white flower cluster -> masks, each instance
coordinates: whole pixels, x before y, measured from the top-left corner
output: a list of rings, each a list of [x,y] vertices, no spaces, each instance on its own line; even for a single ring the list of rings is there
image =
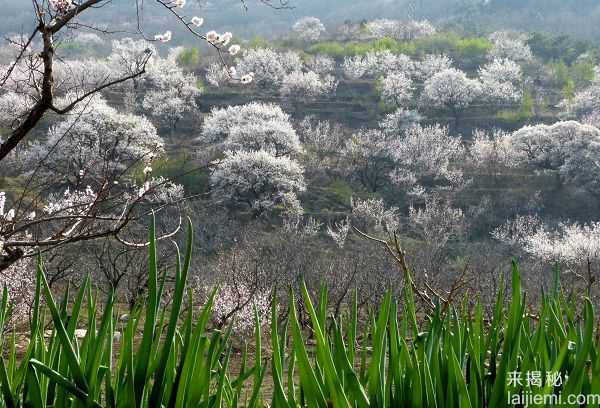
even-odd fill
[[[389,51],[379,51],[375,52],[369,52],[363,56],[346,57],[342,65],[342,69],[346,77],[350,79],[375,78],[388,75],[401,73],[411,78],[416,81],[424,81],[430,78],[436,74],[452,67],[452,61],[449,57],[442,55],[429,54],[425,56],[420,60],[413,60],[409,56],[402,54],[394,54]]]
[[[423,118],[417,111],[411,110],[399,109],[386,115],[379,123],[379,127],[385,134],[392,135],[397,135],[418,124]]]
[[[521,152],[521,162],[541,171],[556,171],[564,182],[575,187],[582,188],[593,194],[600,194],[600,129],[573,121],[557,122],[551,126],[545,125],[527,126],[513,133],[511,139],[515,149]]]
[[[71,0],[49,0],[50,7],[55,10],[58,14],[64,14],[68,12],[73,6],[73,1]]]
[[[0,95],[0,126],[8,128],[13,128],[19,125],[22,120],[24,120],[26,115],[35,103],[34,99],[25,93],[19,93],[8,91]]]
[[[231,32],[227,32],[220,34],[213,30],[206,32],[204,37],[208,43],[219,49],[226,47],[230,44],[233,38],[233,34]],[[153,40],[165,43],[172,40],[172,31],[167,31],[164,33],[155,35]],[[188,27],[193,26],[199,28],[204,24],[204,18],[198,16],[194,16],[190,18],[188,23],[186,23]],[[170,8],[183,8],[186,4],[186,0],[174,0],[166,4]],[[240,45],[235,44],[230,46],[228,50],[228,53],[233,56],[237,55],[241,49]],[[251,75],[247,74],[238,79],[245,84],[252,82],[253,79]]]
[[[466,221],[464,212],[461,209],[452,207],[443,201],[437,196],[433,196],[425,200],[425,206],[420,208],[410,207],[408,218],[408,224],[412,232],[416,234],[418,238],[439,248],[444,247],[450,241],[458,239],[463,235],[466,229]]]
[[[519,33],[503,31],[493,33],[489,37],[490,41],[492,42],[493,46],[488,56],[490,60],[501,59],[508,59],[519,62],[529,62],[533,60],[533,54],[527,43],[528,36]]]
[[[157,41],[165,43],[171,41],[172,37],[172,32],[168,30],[166,32],[162,34],[158,34],[154,36],[154,39]]]
[[[10,321],[15,323],[24,322],[29,318],[35,292],[35,267],[32,258],[23,258],[10,266],[0,274],[0,287],[7,289],[11,309],[11,313],[9,317]],[[0,254],[2,254],[2,249],[0,244]]]
[[[120,177],[121,173],[135,163],[146,160],[164,152],[164,142],[158,135],[156,129],[146,117],[120,112],[109,106],[103,98],[96,96],[86,104],[86,110],[78,117],[68,117],[50,129],[45,140],[35,142],[25,155],[25,163],[42,163],[38,173],[43,176],[67,178],[73,180],[80,179],[79,171],[83,169],[88,180],[114,179]],[[53,149],[59,142],[62,149]]]
[[[382,199],[372,199],[362,200],[353,198],[351,201],[352,213],[353,218],[358,222],[367,225],[376,231],[381,231],[393,233],[399,229],[399,209],[396,207],[387,207]]]
[[[512,142],[511,134],[501,130],[494,130],[489,132],[481,129],[476,129],[473,133],[473,141],[469,149],[470,156],[472,163],[476,166],[486,166],[494,172],[498,172],[503,168],[515,168],[522,160],[522,152],[518,151]]]
[[[402,73],[410,77],[415,70],[416,63],[409,57],[403,54],[394,54],[389,51],[378,51],[376,52],[369,52],[363,56],[358,55],[351,57],[345,57],[342,68],[346,76],[351,79],[374,78],[392,73]]]
[[[292,28],[295,33],[302,39],[306,41],[317,41],[326,30],[325,27],[318,18],[314,17],[303,17],[294,24]]]
[[[327,233],[332,239],[339,248],[344,248],[351,226],[350,218],[346,218],[341,221],[335,222],[333,226],[329,225],[327,229]]]
[[[402,106],[412,98],[414,89],[412,80],[403,73],[399,72],[397,73],[392,73],[383,78],[381,82],[381,95],[384,102],[388,104],[394,104],[397,106]]]
[[[279,52],[269,48],[257,48],[246,50],[243,54],[242,58],[239,59],[235,67],[235,74],[241,78],[245,77],[251,81],[255,81],[260,86],[272,85],[273,86],[279,86],[286,75],[302,69],[303,63],[299,54],[293,51]]]
[[[290,97],[298,97],[315,98],[322,95],[333,93],[337,87],[338,83],[333,76],[327,75],[323,78],[313,71],[304,72],[300,71],[294,71],[284,77],[281,86],[280,91],[283,96]]]
[[[417,125],[406,130],[390,147],[391,154],[397,162],[396,168],[392,173],[392,180],[397,184],[414,187],[421,179],[432,178],[443,185],[447,184],[447,188],[460,188],[464,182],[462,170],[451,167],[453,163],[461,160],[464,154],[464,147],[460,137],[453,137],[449,135],[448,128],[437,125],[424,127]]]
[[[417,21],[414,20],[404,21],[385,19],[379,19],[368,22],[366,25],[367,30],[376,38],[381,38],[386,37],[404,41],[409,41],[434,35],[436,31],[435,27],[427,20]]]
[[[289,206],[294,207],[298,205],[295,193],[306,190],[302,167],[296,162],[287,157],[276,157],[264,150],[254,151],[225,152],[225,158],[210,177],[211,184],[215,190],[219,192],[219,196],[224,198],[232,204],[249,207],[257,214],[261,214],[266,211],[271,211],[276,205],[281,205],[285,208]]]
[[[539,228],[537,232],[527,237],[524,243],[524,247],[525,251],[538,258],[551,262],[563,262],[569,265],[584,265],[589,261],[597,261],[600,257],[600,222],[594,222],[592,223],[583,225],[575,224],[560,224],[557,230],[553,231],[549,231],[545,227]]]
[[[536,215],[517,215],[513,220],[508,220],[502,225],[492,231],[491,236],[495,239],[511,246],[521,246],[542,227],[542,220]]]
[[[75,190],[71,191],[68,187],[63,193],[62,196],[53,195],[49,197],[48,203],[44,206],[43,211],[47,214],[53,216],[61,215],[64,216],[81,216],[87,214],[97,201],[98,197],[91,187],[87,186],[85,190]]]
[[[514,220],[510,220],[492,232],[492,236],[499,241],[515,246],[520,246],[523,250],[536,258],[552,263],[558,262],[571,267],[586,265],[588,261],[598,261],[600,257],[600,222],[594,222],[582,225],[575,223],[561,223],[555,228],[551,229],[544,225],[538,216],[518,216]]]
[[[0,220],[3,220],[9,222],[13,222],[15,221],[16,213],[15,209],[10,209],[6,210],[6,201],[7,203],[6,193],[0,191]],[[1,251],[1,246],[0,249]]]
[[[310,70],[315,72],[320,75],[325,75],[334,73],[336,69],[336,64],[334,59],[328,56],[318,54],[309,62],[308,66]]]
[[[515,102],[520,100],[522,96],[521,84],[522,80],[522,71],[520,66],[512,60],[506,59],[495,59],[479,69],[479,77],[482,84],[482,89],[483,95],[492,100],[501,101]]]
[[[201,141],[208,143],[223,143],[224,150],[266,150],[277,156],[292,154],[301,152],[301,145],[297,134],[290,121],[290,117],[278,105],[253,102],[249,104],[237,106],[231,106],[221,109],[213,109],[203,122]]]
[[[576,117],[584,117],[600,113],[600,83],[594,83],[588,87],[577,92],[573,98],[562,101],[561,106],[567,113]]]
[[[471,104],[477,97],[481,95],[481,85],[479,81],[468,78],[464,72],[453,68],[449,68],[436,74],[425,82],[424,90],[422,95],[423,103],[429,106],[440,107],[459,108],[463,108]]]
[[[214,319],[217,319],[219,324],[232,324],[232,328],[237,334],[244,335],[251,335],[255,327],[255,309],[258,314],[260,321],[263,326],[269,326],[271,315],[271,310],[270,293],[260,290],[252,290],[246,286],[242,285],[233,285],[227,284],[219,287],[219,290],[215,297],[212,311]]]

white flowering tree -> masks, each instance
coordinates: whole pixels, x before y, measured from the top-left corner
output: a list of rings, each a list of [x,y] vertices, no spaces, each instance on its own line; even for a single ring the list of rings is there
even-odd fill
[[[147,73],[144,77],[144,93],[142,104],[143,110],[159,121],[164,123],[174,130],[181,119],[197,110],[196,98],[200,95],[201,91],[197,86],[198,80],[194,74],[184,72],[177,60],[181,49],[173,49],[167,58],[154,57],[147,66]]]
[[[423,59],[419,61],[414,63],[414,74],[415,78],[421,81],[425,81],[438,73],[446,70],[452,68],[453,63],[452,59],[445,55],[427,54]]]
[[[517,102],[522,98],[522,71],[519,65],[512,60],[504,59],[495,59],[479,69],[479,76],[482,86],[482,94],[492,102],[506,103]]]
[[[481,94],[481,86],[479,81],[468,78],[464,72],[453,68],[449,68],[436,74],[425,82],[422,98],[424,105],[449,109],[452,113],[456,121],[458,121],[462,111],[475,101]]]
[[[336,70],[336,64],[335,60],[331,57],[324,55],[319,54],[312,58],[309,63],[308,68],[316,73],[321,76],[324,76],[330,74],[334,74]]]
[[[463,239],[467,229],[467,218],[461,209],[452,207],[449,203],[443,201],[437,196],[433,196],[426,199],[422,207],[410,207],[407,219],[407,229],[412,237],[418,240],[419,244],[415,250],[410,263],[423,272],[435,275],[439,274],[446,263],[448,255],[448,249],[451,244]]]
[[[282,95],[288,98],[301,99],[306,99],[310,100],[328,94],[334,93],[337,87],[338,83],[333,76],[329,75],[321,77],[316,73],[312,71],[304,72],[298,70],[284,76],[281,86],[280,91]]]
[[[97,189],[104,183],[112,184],[119,181],[127,170],[139,163],[149,165],[153,160],[164,153],[164,142],[148,118],[127,113],[121,113],[107,104],[102,96],[94,96],[84,111],[77,117],[68,117],[49,129],[48,136],[42,141],[35,141],[25,154],[25,167],[32,170],[36,178],[42,178],[45,184],[53,186],[70,187],[92,185]]]
[[[17,150],[27,150],[30,155],[44,160],[26,169],[29,174],[21,177],[26,183],[21,190],[23,194],[4,194],[0,219],[0,271],[6,271],[22,260],[35,254],[71,243],[112,236],[134,247],[146,245],[123,239],[122,232],[132,220],[146,217],[149,211],[138,209],[143,202],[159,206],[162,199],[175,197],[181,192],[179,187],[160,177],[153,178],[151,167],[143,160],[134,166],[146,167],[142,175],[134,177],[135,169],[128,164],[145,155],[148,145],[155,149],[156,133],[152,125],[145,119],[109,111],[105,106],[95,113],[88,110],[98,95],[130,82],[142,81],[150,65],[159,61],[153,42],[168,43],[174,36],[169,28],[160,34],[146,32],[144,25],[144,8],[136,2],[138,17],[136,39],[126,43],[121,42],[106,61],[74,61],[64,58],[64,53],[58,45],[67,37],[88,29],[99,35],[113,31],[110,25],[98,25],[93,18],[98,9],[112,7],[112,2],[105,0],[85,0],[77,2],[70,0],[32,0],[33,29],[12,42],[11,60],[0,66],[0,120],[6,128],[0,142],[0,163],[13,171],[17,169],[14,154]],[[200,32],[203,18],[185,13],[186,0],[154,0],[155,12],[163,11],[174,22],[183,26],[188,34],[212,46],[224,66],[228,65],[229,55],[239,52],[240,46],[232,43],[232,33]],[[156,83],[175,92],[168,95],[155,95],[147,101],[159,104],[176,97],[191,102],[184,94],[190,89],[172,84],[171,80],[179,81],[181,76],[158,69],[164,80]],[[55,165],[70,176],[63,184],[71,184],[69,188],[48,193],[51,188],[32,175],[48,171]],[[46,133],[50,115],[52,120],[66,114],[73,129],[61,122],[53,127],[46,142],[38,142],[30,149],[22,148],[32,141],[31,134]],[[105,138],[92,134],[99,129],[106,131],[106,138],[115,140],[114,149],[104,144]],[[102,123],[86,121],[84,117],[91,113],[92,117],[111,120]],[[154,191],[165,184],[170,186],[159,195],[152,197]],[[284,7],[284,3],[261,0],[265,4]],[[53,156],[66,158],[63,163],[51,162]],[[244,82],[251,82],[251,78],[232,78]],[[116,181],[114,174],[120,170],[122,177]],[[120,128],[123,137],[114,138]],[[145,141],[138,139],[140,135],[149,138]],[[90,156],[95,147],[97,157]],[[83,136],[77,140],[74,131]],[[180,107],[168,112],[181,112]],[[184,83],[189,84],[189,78],[184,78]],[[172,122],[175,118],[166,112]],[[118,163],[123,158],[131,160]],[[75,141],[68,146],[67,140]]]
[[[319,19],[315,17],[303,17],[294,23],[292,29],[301,40],[312,42],[317,41],[326,31],[325,27]]]
[[[391,147],[391,154],[397,164],[391,174],[391,180],[397,184],[410,189],[412,194],[419,195],[433,189],[457,189],[462,187],[465,182],[462,171],[456,164],[461,161],[464,156],[464,148],[461,137],[449,136],[448,128],[437,125],[424,127],[417,125],[409,128],[395,140]]]
[[[403,74],[408,77],[412,76],[417,68],[418,64],[414,62],[411,58],[403,54],[394,54],[389,51],[378,51],[376,52],[369,52],[363,56],[359,55],[350,57],[345,57],[342,67],[344,73],[347,78],[355,80],[363,78],[376,78],[391,74]]]
[[[520,162],[520,157],[522,153],[515,149],[510,133],[497,129],[490,131],[476,129],[473,133],[473,139],[472,143],[469,147],[469,156],[474,167],[481,169],[494,176],[498,175],[503,169],[517,167]]]
[[[253,82],[262,87],[272,86],[276,87],[280,86],[285,76],[295,71],[302,70],[304,64],[299,54],[293,51],[280,52],[269,48],[254,48],[245,50],[233,68],[234,77],[238,77],[242,78],[250,76]]]
[[[414,88],[412,80],[403,73],[391,73],[383,78],[380,85],[381,91],[381,99],[387,104],[394,105],[401,108],[403,106],[412,99]]]
[[[589,294],[592,286],[597,280],[597,275],[600,264],[600,223],[592,222],[584,224],[563,222],[554,227],[550,227],[544,224],[538,216],[518,216],[491,232],[494,238],[513,247],[521,250],[531,257],[553,266],[558,265],[567,272],[572,272],[586,282],[587,289]]]
[[[573,121],[559,122],[553,125],[545,125],[527,126],[513,133],[511,140],[515,150],[520,151],[521,162],[530,166],[534,169],[540,171],[554,171],[560,176],[563,183],[576,187],[582,188],[595,195],[600,194],[600,129]]]
[[[435,27],[428,20],[417,21],[413,20],[405,21],[386,19],[378,19],[376,20],[370,21],[366,24],[366,28],[374,37],[379,38],[386,37],[404,41],[409,41],[430,36],[436,33]]]
[[[591,118],[596,115],[600,114],[600,83],[596,82],[586,88],[576,92],[573,98],[569,100],[562,100],[561,105],[566,113],[574,117],[582,119]]]
[[[257,216],[270,211],[279,206],[288,211],[297,213],[301,207],[296,194],[306,189],[302,167],[295,161],[287,157],[276,157],[264,150],[251,151],[226,152],[225,157],[218,165],[210,179],[211,185],[219,200],[223,200],[226,204],[247,209]]]
[[[528,37],[525,35],[520,33],[504,31],[498,31],[490,35],[489,38],[493,46],[488,55],[490,60],[501,59],[509,59],[518,62],[529,62],[533,60],[533,54],[527,42]]]
[[[269,151],[276,156],[295,154],[301,151],[301,146],[298,136],[291,123],[289,115],[276,105],[253,102],[245,105],[231,106],[221,109],[213,109],[205,119],[202,127],[201,142],[221,145],[223,150],[264,150]]]
[[[396,135],[401,134],[411,127],[418,125],[423,118],[417,111],[404,109],[400,108],[393,112],[385,115],[383,119],[379,123],[379,128],[384,132],[388,134],[394,134]]]
[[[392,142],[396,135],[387,134],[380,130],[376,129],[362,130],[354,134],[346,143],[342,151],[346,171],[352,178],[359,182],[370,192],[378,192],[385,186],[389,185],[389,174],[394,168],[395,162],[392,156]]]

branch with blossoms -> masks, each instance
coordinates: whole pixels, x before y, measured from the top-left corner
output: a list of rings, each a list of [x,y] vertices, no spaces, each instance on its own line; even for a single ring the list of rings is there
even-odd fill
[[[0,142],[0,163],[15,173],[19,167],[27,179],[19,199],[0,192],[0,271],[5,270],[25,258],[75,242],[111,237],[125,246],[139,248],[148,245],[124,234],[129,224],[143,224],[150,213],[178,207],[183,195],[183,188],[162,177],[152,177],[151,161],[163,145],[153,125],[144,117],[119,112],[104,102],[102,96],[106,91],[130,82],[138,85],[151,66],[155,75],[172,60],[161,59],[151,43],[172,41],[172,31],[147,36],[142,26],[141,2],[137,1],[138,35],[149,44],[101,62],[70,64],[57,54],[60,41],[59,34],[66,30],[90,29],[107,34],[116,32],[105,28],[97,28],[77,21],[79,16],[91,14],[98,8],[110,6],[111,0],[32,0],[36,26],[29,35],[11,43],[17,50],[14,61],[0,68],[0,112],[0,122],[9,122],[9,132]],[[216,51],[223,67],[232,80],[247,83],[254,81],[250,73],[238,77],[228,65],[225,58],[238,54],[242,47],[232,43],[233,33],[220,34],[213,30],[203,33],[199,31],[205,20],[198,16],[188,18],[182,13],[186,0],[153,0],[193,35],[212,46]],[[173,99],[171,94],[161,94],[166,89],[180,89],[173,84],[178,80],[183,90],[178,100],[185,102],[196,95],[188,86],[194,80],[180,73],[176,78],[169,76],[160,87],[153,86],[142,104],[150,104]],[[47,137],[27,143],[29,135],[36,131],[45,116],[49,113],[69,118],[49,128]],[[160,239],[172,238],[181,228],[181,217],[175,217],[180,224],[172,226]],[[144,165],[144,179],[141,186],[137,184],[135,170],[140,162]],[[260,0],[264,4],[277,8],[288,8],[287,1]],[[86,151],[87,146],[102,146],[106,151]],[[81,151],[87,154],[82,163]],[[132,59],[116,61],[121,57]]]
[[[191,34],[206,42],[214,48],[218,54],[225,73],[229,76],[231,80],[238,81],[244,84],[247,84],[253,81],[253,75],[249,73],[241,77],[237,77],[234,69],[226,63],[223,52],[226,48],[229,55],[234,56],[238,54],[241,49],[240,45],[236,44],[229,46],[233,37],[232,32],[227,32],[220,34],[213,30],[209,31],[205,35],[196,30],[204,24],[204,19],[198,16],[194,16],[188,19],[178,11],[186,5],[186,0],[155,0],[175,16],[175,18],[181,22]],[[155,35],[153,40],[163,42],[169,42],[172,38],[172,31],[166,31],[165,33]]]
[[[145,65],[141,66],[139,71],[127,76],[109,81],[88,90],[62,109],[55,106],[55,79],[54,64],[56,51],[54,37],[65,27],[72,27],[78,23],[74,20],[85,12],[111,4],[106,0],[89,0],[78,3],[72,0],[51,0],[47,1],[33,0],[33,7],[36,18],[36,27],[26,41],[15,59],[4,72],[0,73],[0,91],[4,91],[15,71],[25,58],[34,40],[41,36],[42,51],[35,54],[35,58],[40,61],[39,68],[30,68],[33,78],[29,83],[35,102],[23,115],[23,119],[0,144],[0,161],[4,160],[29,134],[49,111],[59,114],[69,113],[86,98],[118,84],[137,78],[145,73]],[[239,45],[229,45],[233,36],[230,32],[219,34],[214,30],[202,35],[197,29],[204,24],[203,18],[195,16],[188,20],[178,11],[186,5],[186,0],[154,0],[167,10],[195,36],[207,42],[215,48],[226,71],[231,73],[223,54],[224,49],[231,55],[237,54],[241,49]],[[169,42],[173,35],[169,30],[164,33],[156,35],[151,41]],[[239,78],[232,75],[232,79],[245,83],[253,82],[252,76],[248,74]],[[147,39],[139,22],[138,29],[140,35]],[[138,3],[138,21],[140,13]]]

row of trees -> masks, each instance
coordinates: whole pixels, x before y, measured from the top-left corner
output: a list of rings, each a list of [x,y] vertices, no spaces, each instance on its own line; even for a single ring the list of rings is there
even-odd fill
[[[464,109],[520,99],[525,68],[532,58],[523,38],[506,32],[493,35],[487,61],[475,72],[460,71],[449,57],[434,54],[416,58],[389,52],[374,52],[342,61],[320,55],[307,59],[297,52],[258,47],[241,51],[229,33],[199,32],[202,17],[184,17],[185,1],[156,2],[195,37],[214,49],[219,62],[209,67],[206,79],[215,85],[257,85],[243,91],[274,89],[287,98],[317,98],[334,92],[340,76],[377,81],[383,100],[394,108],[372,128],[348,129],[337,123],[287,113],[277,104],[256,102],[216,108],[202,116],[199,106],[202,94],[197,75],[182,67],[181,48],[162,55],[157,50],[174,36],[169,32],[115,40],[106,58],[86,59],[60,58],[58,23],[78,32],[77,16],[107,2],[86,2],[87,8],[69,2],[39,3],[37,30],[12,46],[13,62],[0,68],[0,120],[2,124],[0,218],[0,269],[22,305],[27,305],[31,258],[41,251],[47,257],[53,283],[75,273],[73,259],[86,258],[86,268],[104,276],[108,286],[125,291],[132,305],[143,291],[145,279],[143,256],[145,220],[154,211],[162,238],[177,238],[182,216],[188,213],[199,224],[197,240],[206,257],[195,268],[198,277],[195,289],[203,293],[215,282],[226,288],[216,309],[223,324],[237,311],[268,311],[273,281],[298,289],[301,280],[326,281],[339,308],[355,286],[363,303],[382,294],[386,286],[396,287],[391,260],[367,246],[365,239],[384,245],[400,241],[420,283],[430,290],[452,286],[453,273],[473,265],[476,274],[488,268],[501,243],[483,250],[491,239],[520,248],[534,259],[559,260],[567,251],[548,251],[567,240],[595,239],[596,224],[539,225],[512,236],[518,228],[504,222],[508,218],[532,216],[540,207],[521,200],[517,192],[500,190],[501,178],[519,174],[532,179],[551,178],[558,191],[572,191],[597,201],[600,156],[594,83],[563,102],[565,120],[551,125],[526,126],[515,131],[477,131],[465,136],[422,115],[439,106],[459,116]],[[176,157],[174,149],[184,145],[193,177],[181,173],[169,178],[161,167]],[[379,21],[370,23],[372,31],[404,38],[406,27],[399,23]],[[306,19],[294,27],[298,33],[324,31],[314,20]],[[181,122],[191,123],[198,131],[191,138],[181,131]],[[495,188],[477,189],[488,182]],[[176,162],[175,167],[187,167],[188,163]]]

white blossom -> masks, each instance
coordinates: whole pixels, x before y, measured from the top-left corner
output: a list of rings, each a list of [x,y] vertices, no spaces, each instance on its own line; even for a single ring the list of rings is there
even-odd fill
[[[383,75],[396,74],[403,74],[409,77],[414,73],[415,67],[415,63],[407,56],[403,54],[393,54],[389,51],[380,51],[376,52],[369,52],[363,56],[346,57],[342,66],[345,76],[351,79],[370,78],[375,78]]]
[[[426,37],[435,34],[436,30],[430,22],[426,20],[418,21],[410,20],[405,22],[396,20],[384,19],[377,19],[367,23],[366,28],[374,37],[379,38],[386,37],[404,41],[409,41]]]
[[[221,63],[213,63],[208,66],[205,77],[209,84],[213,86],[218,87],[222,84],[227,82],[230,78],[230,76],[226,69]],[[235,67],[231,67],[234,71],[237,74]]]
[[[464,152],[464,148],[460,137],[453,137],[448,134],[448,128],[437,125],[422,127],[417,125],[407,129],[390,147],[391,154],[396,161],[397,165],[391,176],[395,183],[406,186],[413,186],[425,178],[432,178],[444,186],[458,188],[464,183],[463,174],[459,168],[455,168],[452,164],[462,159]]]
[[[309,68],[313,71],[319,75],[325,75],[334,73],[336,68],[335,60],[329,56],[323,55],[316,55],[309,64]]]
[[[218,292],[214,298],[212,310],[213,318],[217,320],[218,324],[231,325],[233,331],[238,335],[251,335],[255,327],[255,312],[257,313],[261,322],[264,326],[268,326],[271,318],[271,304],[270,295],[268,291],[258,289],[254,290],[243,284],[227,284],[219,286]]]
[[[12,128],[17,126],[25,119],[26,115],[36,102],[27,94],[21,94],[10,91],[0,95],[0,126],[8,128]]]
[[[208,143],[223,143],[225,149],[232,150],[266,150],[271,151],[278,156],[297,153],[302,150],[297,134],[291,124],[289,115],[284,112],[279,106],[273,104],[251,103],[246,105],[228,107],[221,109],[213,109],[203,122],[201,141]]]
[[[519,65],[513,61],[506,59],[495,59],[479,69],[479,75],[482,85],[482,89],[483,95],[492,100],[497,101],[515,102],[521,99],[522,95],[521,85],[522,79],[522,71]]]
[[[411,110],[407,110],[400,108],[392,113],[386,114],[384,118],[379,123],[379,127],[384,133],[397,135],[418,124],[423,118],[418,112]]]
[[[411,206],[409,210],[408,221],[408,225],[412,232],[420,239],[436,248],[443,248],[451,241],[460,239],[466,231],[466,218],[464,213],[461,209],[452,207],[443,201],[437,196],[434,196],[425,200],[425,206],[418,208]]]
[[[464,72],[453,68],[449,68],[436,74],[425,82],[424,90],[422,96],[425,104],[432,106],[445,107],[455,110],[464,108],[471,104],[481,93],[481,87],[478,81],[468,78]]]
[[[241,48],[240,45],[235,44],[231,46],[230,47],[228,51],[231,56],[235,56],[236,55],[240,52]]]
[[[206,38],[207,42],[212,43],[216,43],[219,39],[219,35],[216,31],[212,30],[206,33]]]
[[[302,70],[304,65],[298,53],[293,51],[279,52],[269,48],[258,48],[245,50],[242,57],[237,61],[236,68],[238,74],[244,76],[251,75],[253,80],[260,86],[264,86],[268,85],[279,86],[285,75],[295,71]]]
[[[242,75],[240,79],[241,83],[246,84],[252,83],[254,81],[254,77],[253,73]]]
[[[199,27],[203,25],[204,21],[204,19],[200,17],[196,16],[195,16],[191,18],[191,22],[194,26]]]
[[[304,191],[306,187],[302,168],[299,164],[287,157],[276,157],[264,150],[254,151],[225,152],[225,158],[210,177],[212,187],[219,196],[232,205],[247,207],[258,214],[271,210],[278,205],[285,207],[289,204],[295,205],[296,193]]]
[[[568,114],[577,117],[583,117],[596,114],[600,111],[600,84],[596,83],[575,93],[575,96],[570,100],[565,100],[561,102],[561,106],[565,109]]]
[[[559,122],[551,126],[546,125],[526,126],[512,134],[511,140],[516,150],[522,152],[521,160],[535,169],[542,171],[556,171],[564,182],[584,189],[594,194],[600,194],[600,129],[573,121]]]
[[[300,97],[313,98],[334,92],[337,87],[337,81],[331,76],[327,76],[322,78],[316,73],[312,71],[305,72],[295,71],[285,76],[283,79],[280,91],[282,95],[289,97]]]
[[[414,89],[412,80],[403,73],[392,73],[383,78],[381,82],[381,95],[384,102],[389,104],[393,104],[397,106],[402,106],[412,98],[413,91]]]
[[[489,60],[502,59],[508,59],[519,62],[529,62],[534,58],[530,48],[527,44],[527,36],[518,33],[503,31],[492,33],[489,38],[493,45],[493,47],[489,54]]]
[[[10,209],[5,215],[4,217],[6,221],[11,222],[15,219],[15,215],[16,215],[15,209]]]
[[[5,213],[6,201],[6,193],[2,191],[0,191],[0,217],[4,217]]]
[[[51,7],[52,8],[59,14],[64,14],[68,12],[73,6],[73,1],[71,0],[49,0],[49,3]]]
[[[166,31],[166,32],[162,34],[158,34],[154,36],[154,39],[157,41],[163,42],[164,43],[169,42],[172,38],[172,32],[170,31]]]
[[[122,171],[138,161],[144,161],[154,155],[164,152],[164,143],[149,120],[144,117],[119,112],[108,105],[100,96],[96,96],[87,106],[86,110],[78,117],[68,117],[50,129],[47,138],[42,141],[36,141],[26,153],[26,163],[35,163],[32,168],[41,164],[38,175],[51,178],[57,177],[59,184],[68,180],[79,181],[81,169],[85,172],[85,176],[94,179],[102,179],[106,177],[112,180],[120,175]],[[61,149],[53,149],[60,142]]]
[[[327,233],[332,239],[339,248],[343,248],[345,245],[351,225],[349,217],[341,221],[335,222],[333,226],[329,225],[327,229]]]
[[[351,199],[352,215],[354,220],[360,224],[366,225],[370,229],[380,232],[387,232],[392,233],[398,230],[399,224],[399,209],[396,207],[387,207],[382,199],[368,199],[364,200],[353,198]]]
[[[453,63],[452,59],[445,55],[440,55],[428,54],[420,61],[414,61],[414,74],[415,78],[421,81],[425,81],[438,73],[446,70],[452,68]]]
[[[511,168],[515,167],[522,161],[521,157],[522,153],[516,149],[512,141],[512,134],[496,129],[490,132],[485,131],[477,128],[473,133],[473,141],[469,149],[470,157],[474,165],[478,167],[483,166],[490,168],[493,172],[497,172],[503,167]]]
[[[517,215],[513,220],[508,220],[502,225],[498,227],[491,232],[491,236],[495,239],[511,246],[521,246],[542,227],[542,222],[538,215]]]
[[[302,39],[306,41],[317,41],[326,30],[325,27],[318,18],[314,17],[304,17],[297,21],[293,26],[293,31]]]

